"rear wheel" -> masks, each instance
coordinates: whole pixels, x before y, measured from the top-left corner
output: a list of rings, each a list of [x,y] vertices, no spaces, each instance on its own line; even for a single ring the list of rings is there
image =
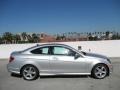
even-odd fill
[[[102,64],[99,64],[95,66],[92,71],[92,75],[94,78],[101,79],[105,78],[108,74],[108,69],[106,65]]]
[[[30,80],[28,81],[33,80],[34,80],[38,78],[39,74],[39,72],[37,68],[32,65],[27,65],[23,67],[22,72],[21,71],[23,78],[26,80]]]

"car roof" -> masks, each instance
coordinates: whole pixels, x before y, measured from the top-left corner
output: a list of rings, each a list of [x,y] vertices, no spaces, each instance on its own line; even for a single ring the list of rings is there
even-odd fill
[[[37,44],[37,46],[50,46],[48,45],[52,46],[51,45],[64,46],[71,47],[69,45],[57,43],[48,43],[46,44]]]
[[[53,45],[58,46],[63,46],[71,48],[73,48],[68,45],[55,43],[48,43],[46,44],[36,44],[36,45],[26,49],[21,52],[23,52],[30,51],[28,50],[34,49],[39,47],[50,46],[55,46]]]
[[[49,46],[63,46],[71,49],[75,51],[77,51],[77,52],[82,54],[83,57],[84,55],[76,49],[70,46],[65,44],[55,43],[47,43],[45,44],[37,44],[34,46],[29,48],[22,51],[24,53],[28,51],[28,52],[32,50],[40,47]]]

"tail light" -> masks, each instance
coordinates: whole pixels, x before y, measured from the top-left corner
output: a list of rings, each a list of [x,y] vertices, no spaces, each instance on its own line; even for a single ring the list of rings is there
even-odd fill
[[[13,58],[15,57],[11,56],[10,55],[9,62],[11,62],[15,59]]]

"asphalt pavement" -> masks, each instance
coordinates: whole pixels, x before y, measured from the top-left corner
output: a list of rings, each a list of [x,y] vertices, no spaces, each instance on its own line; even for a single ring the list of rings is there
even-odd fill
[[[46,76],[36,79],[38,80],[30,81],[26,81],[21,77],[17,75],[11,76],[8,72],[6,68],[6,66],[8,62],[8,60],[4,59],[5,60],[0,60],[0,90],[120,90],[120,58],[113,58],[111,59],[113,66],[113,72],[110,76],[103,79],[96,79],[92,78],[89,76]]]

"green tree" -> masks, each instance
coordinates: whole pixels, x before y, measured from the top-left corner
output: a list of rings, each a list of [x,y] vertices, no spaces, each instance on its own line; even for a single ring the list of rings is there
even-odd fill
[[[109,39],[109,36],[110,32],[108,31],[105,32],[106,38],[107,39]]]
[[[27,35],[27,34],[28,33],[24,32],[20,35],[22,35],[23,41],[26,41]]]
[[[62,40],[66,40],[66,36],[63,34],[61,37]]]
[[[88,37],[91,42],[93,39],[93,38],[94,37],[90,36]]]
[[[0,38],[0,44],[4,43],[3,42],[3,38],[1,36]]]
[[[98,32],[95,32],[95,36],[97,33]]]
[[[91,32],[90,31],[89,36],[92,36]]]
[[[39,42],[40,38],[36,35],[38,34],[33,33],[32,36],[33,42],[35,43]]]
[[[56,40],[61,40],[61,36],[58,34],[57,33]]]
[[[112,40],[116,40],[117,39],[117,35],[114,34],[112,37]]]
[[[120,39],[120,36],[118,32],[115,34],[113,34],[112,38],[113,40]]]
[[[89,35],[89,32],[86,32],[87,36]]]
[[[33,43],[34,41],[31,35],[27,35],[28,41],[29,43]]]
[[[3,39],[5,42],[6,43],[12,43],[13,38],[13,34],[9,32],[5,32],[3,35]]]
[[[16,34],[13,36],[14,40],[15,43],[19,43],[21,40],[20,35],[18,34]]]

